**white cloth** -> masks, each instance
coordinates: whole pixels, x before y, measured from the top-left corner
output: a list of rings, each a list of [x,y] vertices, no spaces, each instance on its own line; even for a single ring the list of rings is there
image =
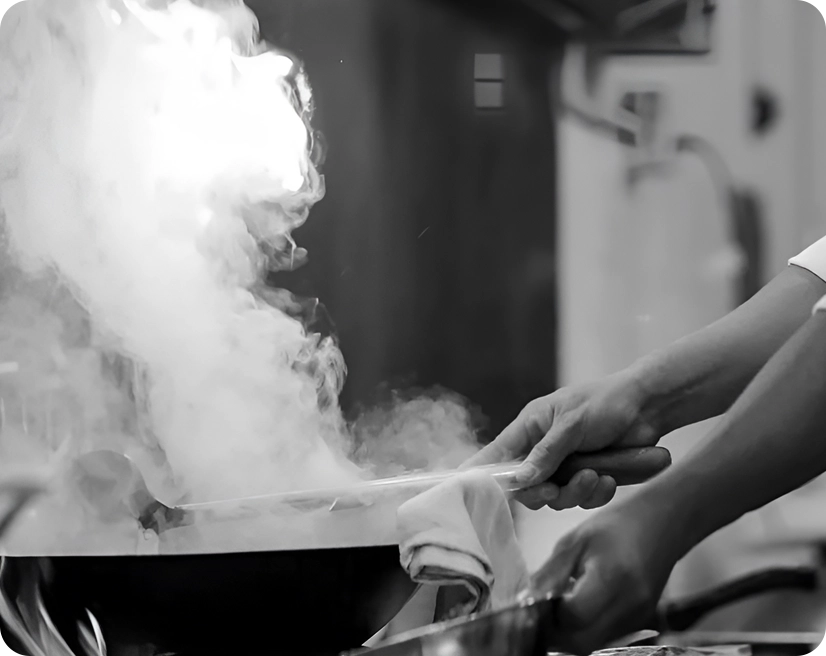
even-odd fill
[[[826,281],[826,236],[807,248],[796,256],[789,260],[789,264],[802,268],[807,270],[822,280]],[[813,313],[826,311],[826,295],[816,303],[813,309]]]
[[[415,582],[439,586],[466,586],[469,600],[456,610],[462,615],[500,608],[509,604],[528,587],[530,579],[521,549],[517,541],[512,515],[504,491],[490,475],[476,470],[462,473],[406,502],[398,510],[401,564]]]

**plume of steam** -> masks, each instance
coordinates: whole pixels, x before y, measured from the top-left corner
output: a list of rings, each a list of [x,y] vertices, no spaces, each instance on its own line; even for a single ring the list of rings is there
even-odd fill
[[[347,369],[334,339],[313,333],[301,318],[306,308],[288,293],[265,288],[264,272],[291,267],[303,254],[290,237],[326,191],[318,169],[319,144],[311,129],[312,93],[300,63],[259,40],[256,16],[239,0],[25,0],[6,15],[0,27],[0,396],[0,467],[22,462],[45,464],[96,448],[116,449],[137,460],[152,489],[166,500],[205,501],[351,483],[372,476],[456,466],[476,449],[470,411],[458,397],[442,394],[400,398],[365,413],[352,427],[344,423],[338,401]],[[49,533],[65,543],[92,542],[82,510],[56,498],[36,512],[66,519]],[[26,518],[26,545],[43,541],[47,521]],[[133,540],[125,529],[117,539]]]
[[[4,20],[4,64],[13,68],[13,80],[4,87],[1,201],[10,250],[29,277],[56,275],[91,319],[96,348],[105,348],[133,359],[146,374],[145,399],[151,425],[182,488],[200,501],[354,480],[359,471],[343,458],[343,426],[337,404],[319,405],[319,395],[337,398],[344,375],[344,364],[335,343],[307,333],[301,324],[253,292],[264,268],[283,266],[294,246],[289,233],[304,222],[312,205],[324,196],[324,184],[312,161],[313,138],[307,124],[312,110],[310,88],[295,61],[258,43],[256,18],[241,2],[199,3],[182,0],[155,8],[134,0],[27,0]],[[102,403],[102,376],[89,370],[87,395]]]
[[[436,387],[427,391],[409,390],[405,392],[393,391],[385,402],[362,411],[352,426],[355,447],[352,458],[377,476],[390,477],[416,470],[432,472],[457,468],[478,451],[477,431],[483,427],[483,418],[478,408],[473,407],[458,394]]]

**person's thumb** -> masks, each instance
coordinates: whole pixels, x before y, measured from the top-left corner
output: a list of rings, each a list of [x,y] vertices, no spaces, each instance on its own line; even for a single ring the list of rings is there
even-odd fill
[[[542,435],[532,435],[530,430],[527,426],[523,415],[520,415],[510,424],[489,444],[463,464],[462,468],[482,466],[518,460],[524,457],[535,443],[541,439]]]
[[[514,459],[510,455],[510,450],[502,443],[498,439],[493,441],[460,465],[459,469],[465,469],[502,463]]]
[[[592,559],[582,562],[583,571],[563,597],[557,612],[556,639],[560,650],[566,653],[584,656],[606,646],[613,637],[616,630],[618,610],[615,603],[613,591],[605,587],[597,570],[599,566]]]
[[[580,436],[574,428],[558,424],[551,427],[549,431],[533,448],[525,459],[516,475],[516,483],[521,487],[526,488],[538,485],[548,480],[556,471],[565,459],[576,450]]]
[[[610,611],[615,597],[620,591],[606,584],[605,576],[601,569],[604,565],[597,557],[583,559],[575,582],[564,595],[560,616],[561,624],[574,630],[593,625],[599,619],[604,617]]]
[[[580,558],[581,546],[575,534],[569,534],[562,538],[555,547],[550,557],[534,574],[532,578],[532,585],[534,590],[543,594],[555,594],[562,596],[569,591],[575,580]]]

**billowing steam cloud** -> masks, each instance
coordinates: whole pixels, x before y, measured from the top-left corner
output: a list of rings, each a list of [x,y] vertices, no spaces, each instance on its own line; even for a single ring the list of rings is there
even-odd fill
[[[437,455],[436,462],[420,456],[412,460],[417,466],[454,465],[474,447],[460,403],[436,400],[403,403],[398,412],[376,411],[355,427],[368,438],[356,454],[337,402],[346,369],[334,341],[308,333],[299,321],[272,304],[260,281],[265,270],[289,266],[295,250],[290,234],[324,195],[323,179],[314,167],[310,86],[294,60],[258,43],[256,17],[238,0],[27,0],[6,14],[0,32],[0,190],[6,255],[0,311],[0,387],[4,461],[45,462],[101,447],[124,451],[137,459],[153,486],[199,501],[343,484],[393,468],[373,466],[412,458],[413,447],[392,447],[418,439],[418,448]]]
[[[5,91],[23,111],[4,119],[3,161],[7,164],[0,192],[11,248],[28,273],[44,275],[54,270],[92,318],[95,344],[129,357],[148,376],[145,392],[151,425],[181,486],[200,501],[354,480],[357,471],[339,455],[342,426],[336,403],[320,407],[319,395],[337,396],[345,368],[335,344],[306,334],[301,324],[263,301],[254,291],[270,250],[277,262],[290,259],[290,231],[304,222],[312,205],[323,197],[324,185],[311,160],[312,136],[308,130],[309,87],[290,59],[272,51],[257,52],[255,18],[241,2],[222,3],[220,14],[183,0],[153,11],[133,0],[106,3],[89,0],[30,0],[7,17],[16,86]]]

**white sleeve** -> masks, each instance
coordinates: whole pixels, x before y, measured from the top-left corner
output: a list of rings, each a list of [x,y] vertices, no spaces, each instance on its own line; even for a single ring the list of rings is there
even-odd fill
[[[789,260],[789,264],[794,265],[805,269],[826,282],[826,236],[810,246],[802,252]]]
[[[822,280],[826,281],[826,236],[810,246],[802,252],[789,260],[789,264],[804,268]],[[826,311],[826,295],[815,304],[812,314]]]

